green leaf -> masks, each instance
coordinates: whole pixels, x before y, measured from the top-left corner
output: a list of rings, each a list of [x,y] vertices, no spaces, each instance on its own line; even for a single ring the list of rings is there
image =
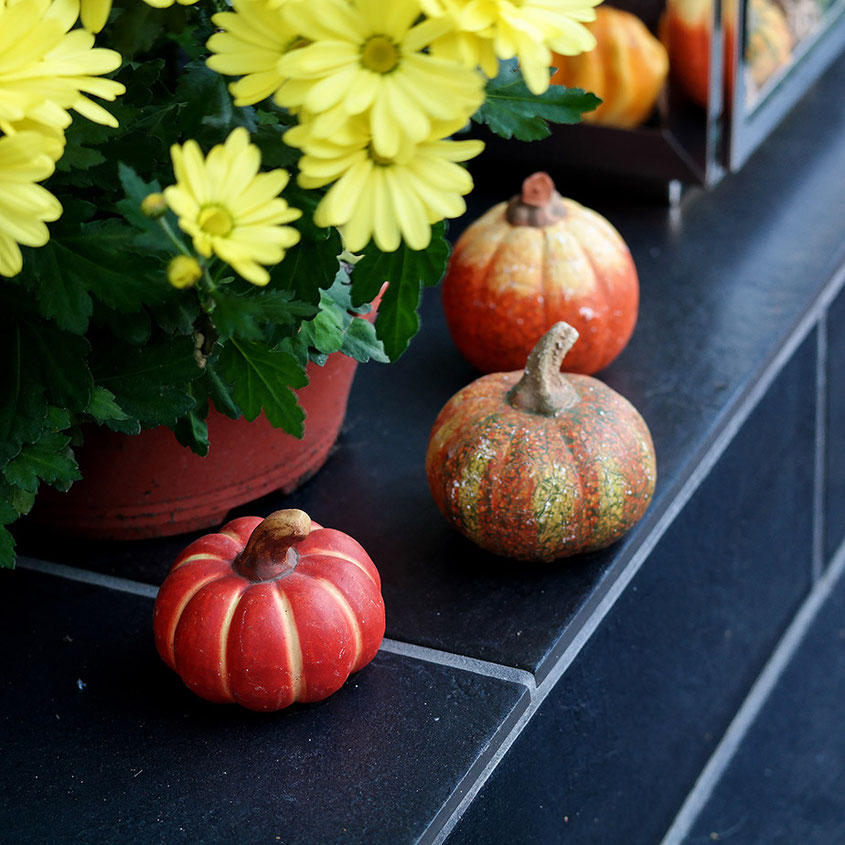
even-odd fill
[[[339,350],[343,344],[345,323],[349,320],[344,320],[344,314],[328,294],[323,293],[321,297],[321,310],[313,319],[303,323],[299,335],[301,339],[308,348],[313,348],[326,355]]]
[[[203,458],[208,454],[210,446],[208,438],[208,429],[205,420],[194,410],[179,419],[173,429],[176,438],[180,444],[189,448]]]
[[[543,94],[535,95],[525,85],[515,61],[501,62],[498,75],[487,82],[485,102],[473,116],[473,120],[488,126],[492,132],[506,139],[515,138],[522,141],[535,141],[546,137],[551,133],[547,122],[570,124],[580,123],[582,112],[594,110],[602,101],[597,97],[580,89],[570,89],[563,86],[551,85]]]
[[[35,494],[41,481],[63,490],[67,489],[73,481],[81,479],[78,467],[69,446],[70,438],[58,432],[47,431],[43,434],[36,443],[25,445],[16,457],[3,468],[3,476],[10,484],[15,485],[27,492]]]
[[[67,172],[85,170],[102,163],[106,160],[105,156],[97,150],[81,146],[77,144],[67,143],[61,158],[58,162],[56,166],[58,170]]]
[[[15,548],[15,542],[10,532],[4,527],[0,525],[0,567],[7,568],[14,568],[16,559]]]
[[[357,305],[373,300],[378,294],[384,282],[388,282],[379,310],[376,322],[376,333],[383,343],[385,352],[392,362],[400,357],[419,328],[418,308],[423,285],[432,286],[437,284],[443,276],[449,256],[449,246],[445,238],[445,224],[441,222],[433,227],[431,245],[425,250],[412,250],[403,243],[395,252],[387,253],[381,252],[372,241],[365,250],[362,258],[355,266],[352,276],[352,301]]]
[[[233,419],[238,419],[241,415],[241,411],[234,399],[232,393],[232,387],[226,383],[219,371],[219,362],[220,348],[219,346],[207,360],[203,379],[207,394],[217,410]]]
[[[5,464],[17,455],[23,443],[36,441],[41,435],[48,413],[48,404],[37,350],[32,349],[26,324],[12,322],[0,325],[0,465]]]
[[[304,434],[304,413],[291,389],[303,387],[308,383],[304,370],[291,353],[284,349],[268,349],[264,344],[232,338],[224,347],[220,355],[220,365],[226,379],[232,386],[232,395],[247,419],[254,420],[263,411],[271,424],[299,438]]]
[[[282,262],[270,270],[271,278],[270,287],[277,289],[287,289],[294,292],[296,299],[316,306],[320,300],[320,289],[327,289],[334,283],[338,268],[338,255],[343,251],[339,233],[333,228],[326,229],[315,226],[312,217],[320,196],[314,196],[314,192],[306,192],[294,186],[285,192],[285,197],[291,206],[303,210],[303,216],[291,224],[301,232],[301,241],[289,249]]]
[[[312,317],[315,312],[314,306],[308,303],[295,300],[291,291],[273,290],[262,290],[257,292],[253,289],[242,295],[219,290],[214,293],[215,306],[212,316],[212,320],[221,338],[226,339],[235,336],[250,340],[258,340],[264,338],[262,326],[269,324],[276,325],[294,325],[304,318]]]
[[[87,362],[90,346],[85,338],[58,330],[47,324],[37,325],[25,325],[26,341],[31,352],[31,362],[36,358],[41,372],[41,383],[46,387],[47,395],[54,404],[74,412],[83,411],[88,405],[93,387],[93,380]],[[29,376],[33,375],[33,362],[28,367]]]
[[[191,382],[202,374],[194,358],[193,340],[188,337],[166,338],[139,348],[114,340],[104,349],[96,349],[92,355],[92,369],[96,383],[110,391],[118,405],[128,417],[124,420],[110,419],[108,427],[127,433],[137,433],[142,428],[164,425],[173,426],[179,418],[194,408],[195,401],[191,391]]]
[[[105,422],[111,420],[124,420],[128,418],[126,413],[122,410],[116,402],[114,395],[107,389],[100,385],[95,385],[92,391],[90,400],[85,412],[99,422]]]
[[[362,363],[372,360],[382,363],[388,363],[390,359],[386,355],[383,343],[377,336],[375,326],[368,320],[356,316],[351,321],[345,333],[340,351],[344,354]]]

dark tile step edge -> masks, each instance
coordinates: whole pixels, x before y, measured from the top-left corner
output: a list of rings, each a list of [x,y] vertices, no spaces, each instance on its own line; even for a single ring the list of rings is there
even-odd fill
[[[713,434],[689,463],[692,468],[684,481],[662,498],[666,505],[659,513],[646,515],[652,522],[643,526],[638,539],[622,552],[608,575],[570,625],[536,675],[537,688],[526,711],[450,818],[430,841],[435,845],[442,845],[503,757],[586,644],[648,557],[662,536],[704,480],[796,350],[816,326],[820,327],[818,346],[822,354],[817,357],[817,404],[825,401],[825,317],[828,308],[845,284],[845,266],[843,262],[796,322],[786,339],[761,369],[756,379],[750,379],[745,390],[738,392],[713,428]],[[823,575],[821,559],[823,532],[821,521],[823,481],[818,478],[823,466],[825,438],[824,414],[817,409],[816,476],[814,511],[813,589],[797,613],[742,707],[752,700],[755,714],[763,701],[754,702],[753,696],[765,698],[809,625],[845,567],[845,541]],[[697,802],[694,813],[685,824],[691,825],[709,795],[716,778],[711,778],[708,791]],[[680,845],[682,837],[665,841],[662,845]],[[694,795],[705,775],[705,768],[690,797]],[[742,708],[732,723],[729,733],[742,714]],[[718,764],[720,773],[726,765],[726,760]]]
[[[498,727],[485,748],[468,769],[418,840],[418,845],[429,845],[437,834],[454,815],[467,794],[477,792],[474,788],[488,769],[494,758],[498,761],[500,750],[515,732],[521,731],[525,713],[537,711],[530,706],[538,691],[533,676],[528,671],[385,638],[381,647],[381,651],[481,675],[523,687],[524,693]],[[159,589],[155,586],[62,564],[26,557],[18,557],[18,566],[46,575],[75,581],[144,597],[154,600]]]
[[[796,613],[724,734],[687,797],[660,845],[681,845],[692,830],[696,821],[749,731],[830,595],[836,588],[845,571],[845,541],[842,542],[825,573],[817,582]]]
[[[828,308],[845,284],[845,253],[838,267],[770,356],[733,396],[714,423],[708,435],[691,455],[671,486],[661,497],[659,504],[653,504],[631,535],[590,597],[577,612],[557,642],[553,645],[535,674],[537,684],[544,687],[550,679],[553,686],[570,665],[650,554],[665,532],[701,484],[798,347],[818,324],[824,330],[824,319]],[[814,506],[817,521],[814,532],[814,574],[820,575],[823,567],[822,554],[823,527],[820,515],[823,494],[824,414],[817,413],[816,489]],[[824,351],[822,347],[817,374],[817,402],[825,401]],[[824,348],[823,337],[819,343]]]
[[[422,646],[386,639],[383,650],[522,685],[528,692],[500,726],[484,753],[474,763],[420,838],[419,843],[442,844],[464,812],[528,722],[580,652],[674,520],[710,472],[792,355],[813,329],[820,325],[817,382],[817,403],[825,401],[825,316],[828,308],[845,284],[845,265],[843,261],[772,355],[734,396],[712,428],[711,434],[687,462],[688,469],[662,498],[662,506],[650,510],[605,577],[548,654],[535,675],[521,669]],[[804,630],[845,566],[845,543],[824,576],[821,557],[823,477],[819,478],[823,466],[825,437],[823,413],[817,413],[814,561],[815,586],[750,693],[746,705],[756,693],[791,633],[809,613]],[[41,572],[153,598],[158,591],[155,586],[51,562],[21,556],[18,565]],[[724,743],[745,709],[745,703],[727,732]],[[791,647],[790,655],[800,639],[800,631]],[[780,670],[789,660],[781,657]],[[665,845],[681,841],[667,839]],[[700,809],[689,819],[690,826]],[[697,793],[698,782],[689,798]],[[698,781],[705,777],[709,763]]]

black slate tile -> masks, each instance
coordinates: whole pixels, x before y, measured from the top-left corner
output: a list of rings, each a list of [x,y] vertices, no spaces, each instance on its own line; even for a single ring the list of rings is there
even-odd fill
[[[255,714],[232,705],[212,705],[194,696],[158,658],[152,642],[152,600],[23,570],[0,572],[0,742],[3,764],[0,785],[0,840],[7,842],[286,842],[412,843],[417,840],[473,764],[482,765],[492,736],[524,709],[527,694],[521,686],[382,652],[329,700],[272,714]]]
[[[845,538],[845,289],[838,294],[829,309],[827,319],[828,344],[827,353],[827,399],[825,484],[825,560],[828,562]]]
[[[739,174],[729,177],[711,193],[692,192],[679,215],[623,195],[599,205],[629,243],[639,270],[642,296],[639,323],[628,348],[600,377],[635,403],[652,429],[658,457],[658,487],[650,510],[626,540],[611,549],[550,567],[526,567],[485,554],[457,535],[438,514],[427,489],[423,464],[430,427],[446,399],[477,375],[457,354],[445,326],[437,290],[427,291],[422,311],[422,330],[402,359],[391,367],[368,365],[358,369],[343,433],[334,455],[314,479],[290,497],[271,496],[237,511],[263,514],[282,506],[304,507],[319,521],[350,533],[365,546],[381,570],[389,615],[388,634],[394,638],[524,668],[543,675],[575,634],[581,622],[689,476],[727,418],[845,254],[841,221],[829,212],[841,202],[841,190],[830,174],[845,171],[845,148],[837,142],[844,117],[830,106],[845,79],[845,62],[840,62]],[[25,552],[159,584],[174,556],[190,537],[127,545],[67,544],[39,534],[21,544]],[[472,216],[512,191],[524,173],[515,172],[479,184],[472,200]],[[807,125],[812,125],[814,156],[806,156]]]
[[[842,718],[842,703],[845,699],[845,581],[840,577],[838,585],[826,602],[745,737],[684,842],[690,845],[718,842],[741,842],[745,845],[839,845],[845,841],[845,729]]]
[[[812,582],[813,417],[804,414],[814,392],[815,338],[811,336],[801,347],[563,677],[551,691],[450,836],[449,845],[505,842],[651,845],[659,841]]]

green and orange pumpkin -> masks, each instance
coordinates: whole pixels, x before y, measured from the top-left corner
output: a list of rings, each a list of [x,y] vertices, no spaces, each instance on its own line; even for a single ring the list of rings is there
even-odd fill
[[[558,321],[564,321],[576,328],[581,336],[566,360],[566,370],[590,374],[608,365],[627,344],[636,323],[639,300],[639,282],[633,259],[622,237],[604,217],[572,200],[561,197],[547,173],[538,172],[525,179],[520,194],[493,207],[468,227],[456,242],[442,286],[443,311],[458,351],[476,368],[487,373],[523,369],[530,352],[541,336]]]
[[[640,414],[626,399],[592,376],[560,373],[561,361],[578,336],[576,330],[561,322],[544,335],[531,354],[523,372],[494,373],[479,378],[452,397],[438,415],[431,434],[426,459],[427,480],[437,506],[451,524],[476,544],[495,554],[520,560],[545,561],[606,547],[624,535],[643,515],[652,497],[656,480],[656,460],[650,433]]]

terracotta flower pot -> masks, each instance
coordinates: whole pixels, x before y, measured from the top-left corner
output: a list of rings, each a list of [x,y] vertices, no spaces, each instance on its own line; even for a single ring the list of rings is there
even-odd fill
[[[163,427],[143,431],[137,436],[127,436],[96,427],[90,429],[77,455],[82,477],[66,494],[43,489],[34,517],[64,534],[87,538],[125,540],[165,536],[205,528],[221,523],[231,508],[276,490],[291,491],[314,474],[324,463],[340,431],[357,362],[341,354],[333,354],[324,367],[308,364],[309,384],[297,393],[306,413],[305,436],[302,441],[272,426],[263,415],[254,421],[232,420],[212,408],[208,421],[210,448],[208,456],[201,458],[177,442],[172,432]]]

